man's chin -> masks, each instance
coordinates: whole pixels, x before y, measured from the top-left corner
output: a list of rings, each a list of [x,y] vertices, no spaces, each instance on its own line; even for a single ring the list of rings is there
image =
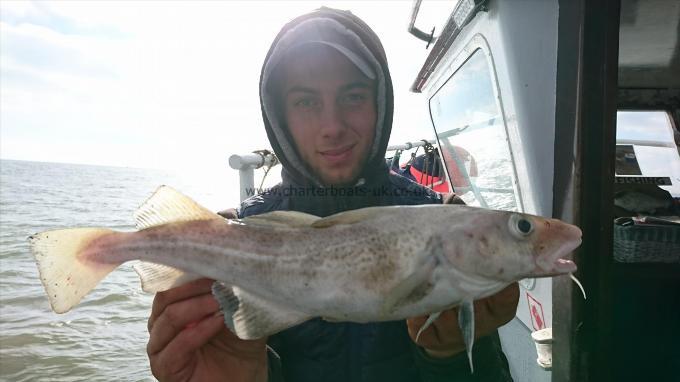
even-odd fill
[[[350,187],[356,185],[358,178],[358,174],[348,172],[346,173],[341,173],[329,174],[325,176],[320,176],[320,179],[325,186],[330,187],[330,186],[337,187]]]
[[[323,185],[327,187],[350,187],[355,185],[357,181],[355,179],[347,178],[349,179],[341,178],[339,179],[330,179],[322,180]]]

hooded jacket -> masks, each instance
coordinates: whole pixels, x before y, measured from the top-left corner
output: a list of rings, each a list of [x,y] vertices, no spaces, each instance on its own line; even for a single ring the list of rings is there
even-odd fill
[[[245,200],[238,211],[240,218],[276,210],[295,210],[323,217],[339,212],[371,206],[427,204],[442,203],[442,196],[405,178],[390,172],[384,158],[391,130],[393,110],[393,90],[385,53],[378,37],[363,21],[349,12],[324,7],[294,19],[283,27],[272,44],[262,68],[260,82],[260,95],[262,114],[269,141],[282,166],[282,183],[263,193]],[[354,185],[339,188],[322,184],[298,155],[284,121],[277,113],[277,100],[269,91],[269,80],[276,65],[288,49],[293,49],[303,43],[325,44],[341,52],[362,71],[377,82],[377,119],[375,137],[364,167]],[[450,381],[454,380],[505,381],[511,380],[506,359],[501,350],[497,333],[478,340],[474,347],[475,364],[480,365],[474,377],[470,376],[465,352],[449,359],[432,359],[411,341],[404,321],[362,324],[352,323],[330,323],[317,318],[269,337],[269,380],[293,382],[321,381],[328,382],[367,381]]]

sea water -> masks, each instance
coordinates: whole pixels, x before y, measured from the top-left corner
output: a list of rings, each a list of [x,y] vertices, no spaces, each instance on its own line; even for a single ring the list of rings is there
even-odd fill
[[[52,312],[40,281],[35,263],[28,246],[27,237],[34,233],[50,229],[83,226],[104,227],[125,231],[134,230],[133,212],[161,184],[171,185],[212,210],[235,207],[238,200],[238,173],[225,166],[223,173],[201,178],[181,176],[164,171],[139,169],[1,160],[0,165],[0,381],[153,381],[145,349],[148,338],[146,325],[154,295],[142,292],[135,272],[126,263],[110,274],[70,312],[60,315]]]

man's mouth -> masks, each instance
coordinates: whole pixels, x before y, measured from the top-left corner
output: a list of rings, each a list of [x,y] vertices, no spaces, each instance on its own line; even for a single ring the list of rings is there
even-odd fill
[[[342,146],[342,147],[324,150],[317,151],[325,160],[331,164],[338,164],[343,163],[348,160],[351,156],[355,143],[350,145]]]

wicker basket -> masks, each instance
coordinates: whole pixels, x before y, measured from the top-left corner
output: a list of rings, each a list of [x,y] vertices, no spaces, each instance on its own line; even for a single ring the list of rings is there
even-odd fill
[[[674,225],[626,225],[628,226],[614,224],[614,259],[619,262],[630,263],[650,262],[665,263],[680,263],[680,226]]]

